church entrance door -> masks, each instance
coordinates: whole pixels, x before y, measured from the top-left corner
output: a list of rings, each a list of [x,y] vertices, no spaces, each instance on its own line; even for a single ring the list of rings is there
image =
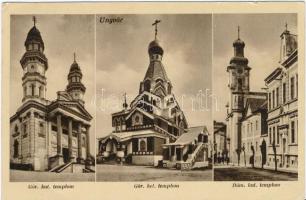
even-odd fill
[[[68,148],[64,148],[62,149],[63,155],[63,159],[64,163],[70,162],[69,161],[69,152]]]

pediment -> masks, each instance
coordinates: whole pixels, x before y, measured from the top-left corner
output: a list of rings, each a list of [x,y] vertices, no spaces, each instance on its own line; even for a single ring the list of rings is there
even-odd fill
[[[51,111],[57,108],[59,108],[65,111],[78,116],[85,119],[89,121],[90,119],[91,121],[92,117],[88,112],[79,102],[75,101],[59,100],[57,100],[51,104],[49,108],[50,109],[49,112],[53,112]]]

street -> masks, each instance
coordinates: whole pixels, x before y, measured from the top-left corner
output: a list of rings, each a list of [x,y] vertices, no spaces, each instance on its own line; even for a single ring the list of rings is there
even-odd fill
[[[293,173],[281,172],[275,172],[271,170],[261,169],[256,168],[256,169],[251,168],[239,167],[223,167],[221,168],[217,167],[219,168],[214,168],[214,180],[217,181],[296,181],[298,177],[298,175]]]
[[[183,171],[172,169],[159,168],[155,168],[151,166],[131,166],[109,165],[104,164],[100,165],[97,165],[96,171],[97,175],[97,181],[156,181],[212,181],[212,169],[203,169],[187,171]]]
[[[85,181],[89,182],[90,181],[95,181],[95,173],[64,173],[44,172],[26,171],[18,170],[10,170],[10,181],[15,182],[58,182],[81,181],[85,182]]]

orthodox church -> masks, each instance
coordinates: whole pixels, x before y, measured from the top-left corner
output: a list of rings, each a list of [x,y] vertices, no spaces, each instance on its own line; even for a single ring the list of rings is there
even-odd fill
[[[132,102],[128,105],[126,101],[123,104],[123,110],[112,114],[112,122],[113,132],[105,137],[98,139],[99,145],[98,162],[104,162],[112,160],[139,165],[147,165],[182,168],[186,166],[190,168],[194,167],[196,161],[204,163],[208,166],[208,132],[205,126],[199,127],[188,128],[188,124],[183,111],[181,109],[172,91],[172,84],[166,73],[165,68],[162,62],[164,51],[157,37],[157,25],[160,21],[156,19],[155,24],[155,39],[149,43],[148,49],[149,59],[149,65],[144,77],[139,86],[139,93]]]
[[[10,119],[10,161],[12,169],[23,169],[39,171],[66,172],[90,172],[94,170],[90,169],[92,162],[90,151],[90,124],[92,117],[85,108],[84,96],[86,89],[82,82],[82,71],[75,58],[70,68],[67,78],[68,83],[65,91],[57,91],[57,99],[50,101],[46,99],[47,81],[46,76],[46,72],[49,66],[47,57],[44,55],[45,45],[40,33],[36,25],[34,16],[34,25],[28,33],[24,44],[25,48],[25,52],[20,61],[21,66],[23,70],[22,83],[23,93],[22,104]]]

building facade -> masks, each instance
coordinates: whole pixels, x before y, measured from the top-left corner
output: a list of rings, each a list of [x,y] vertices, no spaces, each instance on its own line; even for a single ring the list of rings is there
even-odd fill
[[[230,61],[230,65],[226,68],[229,75],[228,89],[229,87],[229,102],[227,106],[227,115],[226,119],[227,127],[227,138],[229,142],[229,154],[230,162],[240,164],[242,148],[242,119],[246,104],[248,98],[259,99],[266,99],[266,92],[254,92],[250,91],[250,86],[249,82],[250,74],[251,67],[248,66],[248,59],[244,55],[244,50],[245,44],[240,38],[238,28],[238,39],[234,41],[233,45],[234,49],[234,57]]]
[[[226,124],[222,122],[220,122],[214,121],[214,163],[219,163],[222,161],[224,162],[225,160],[228,156],[228,144],[226,134]]]
[[[177,153],[179,159],[195,152],[195,148],[190,149],[188,152],[181,152],[182,148],[175,148],[177,151],[172,148],[172,154],[169,150],[169,144],[173,143],[179,139],[182,135],[188,134],[191,130],[188,126],[185,116],[178,103],[172,91],[172,84],[167,75],[162,61],[164,53],[163,49],[156,37],[153,41],[149,43],[148,49],[149,59],[149,66],[142,82],[140,82],[139,93],[129,105],[125,101],[123,104],[123,109],[119,112],[112,114],[112,122],[113,132],[105,137],[98,139],[99,147],[98,162],[107,162],[114,160],[139,165],[151,165],[155,166],[159,165],[163,166],[163,155],[173,157]],[[195,138],[181,145],[183,147],[188,145],[198,139],[198,134],[189,134]],[[197,129],[199,134],[208,135],[203,126],[201,130]],[[204,140],[201,136],[201,142],[194,143],[195,146],[204,144]],[[166,151],[169,153],[162,153]]]
[[[64,170],[73,172],[91,170],[84,165],[89,166],[92,164],[90,152],[90,129],[92,116],[86,111],[85,107],[84,96],[86,89],[82,82],[82,72],[76,60],[72,63],[68,76],[68,82],[66,90],[57,92],[57,99],[53,101],[46,100],[47,83],[46,74],[48,67],[48,60],[44,53],[45,45],[42,39],[40,32],[37,28],[34,20],[34,25],[29,31],[24,44],[25,48],[25,52],[20,61],[23,72],[22,82],[23,94],[22,104],[10,119],[10,156],[11,168],[30,169],[37,171],[44,171],[48,170],[53,171],[60,172]]]
[[[281,40],[281,45],[279,66],[265,79],[266,84],[268,88],[268,155],[267,166],[274,167],[276,162],[277,167],[281,170],[292,170],[297,172],[298,164],[298,58],[297,39],[297,35],[291,34],[289,30],[286,29],[280,36]]]
[[[242,163],[248,166],[261,167],[266,164],[267,152],[267,101],[264,99],[248,98],[246,104],[241,123],[242,125]]]

